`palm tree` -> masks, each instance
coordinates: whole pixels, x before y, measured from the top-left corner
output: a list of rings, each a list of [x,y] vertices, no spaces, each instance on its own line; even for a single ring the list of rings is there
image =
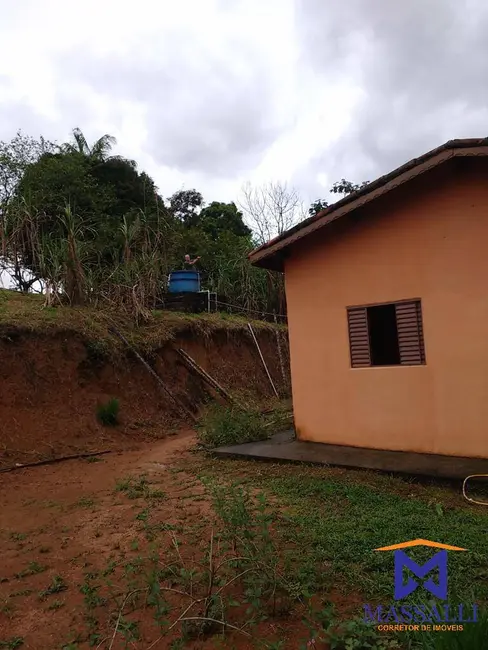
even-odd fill
[[[116,138],[108,134],[104,135],[94,142],[92,146],[90,147],[81,129],[75,128],[72,132],[74,143],[67,143],[62,146],[62,151],[66,153],[77,153],[87,157],[95,161],[102,162],[108,159],[113,146],[116,144]]]

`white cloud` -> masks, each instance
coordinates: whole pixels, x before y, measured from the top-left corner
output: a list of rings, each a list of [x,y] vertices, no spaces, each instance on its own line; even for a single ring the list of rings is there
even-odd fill
[[[31,134],[64,141],[73,127],[80,126],[90,140],[108,132],[118,137],[120,153],[134,159],[151,174],[165,197],[182,186],[198,188],[208,201],[235,199],[244,180],[287,180],[298,186],[306,200],[314,200],[341,176],[357,181],[371,179],[452,137],[484,136],[488,113],[488,98],[485,83],[488,61],[488,6],[481,0],[413,0],[402,4],[373,0],[213,0],[140,0],[135,4],[126,0],[89,0],[76,4],[60,0],[0,0],[0,139],[10,139],[19,127]]]

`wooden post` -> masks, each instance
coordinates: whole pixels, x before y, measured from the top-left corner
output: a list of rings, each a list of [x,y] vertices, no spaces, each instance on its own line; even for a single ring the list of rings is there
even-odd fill
[[[284,367],[282,351],[280,337],[280,333],[277,326],[277,318],[275,313],[274,318],[276,327],[275,331],[277,343],[278,353],[281,371],[283,381],[283,385],[285,390],[287,389],[287,382]]]
[[[248,327],[250,331],[255,344],[259,354],[267,375],[276,397],[279,397],[279,395],[274,384],[263,356],[251,324],[248,321]]]
[[[113,327],[109,328],[109,330],[119,337],[122,341],[140,361],[146,369],[156,380],[163,390],[178,407],[183,413],[191,419],[194,424],[197,420],[196,416],[187,409],[180,400],[177,399],[169,390],[158,375],[120,332]]]
[[[187,366],[202,378],[205,382],[211,386],[220,394],[231,403],[235,405],[235,401],[229,393],[210,375],[200,366],[196,362],[195,360],[182,349],[177,349],[177,353],[181,356]]]

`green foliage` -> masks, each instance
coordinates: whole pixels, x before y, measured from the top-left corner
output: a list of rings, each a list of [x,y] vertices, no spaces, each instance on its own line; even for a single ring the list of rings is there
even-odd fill
[[[41,599],[45,598],[50,595],[60,593],[68,589],[68,587],[62,576],[56,574],[52,580],[48,587],[40,592],[39,591],[39,596]]]
[[[173,270],[180,268],[185,254],[199,256],[204,288],[223,296],[233,311],[281,313],[285,311],[283,282],[280,275],[251,266],[247,254],[256,246],[251,231],[234,203],[214,202],[205,207],[202,195],[195,189],[176,192],[166,206],[149,175],[138,170],[135,162],[112,154],[113,138],[106,134],[90,145],[79,129],[74,129],[72,141],[58,146],[43,141],[37,142],[20,134],[9,143],[0,143],[0,210],[1,214],[0,243],[2,252],[1,265],[7,268],[17,288],[28,292],[38,281],[47,282],[71,305],[86,304],[115,308],[129,313],[137,321],[149,319],[154,308],[166,291],[168,274]]]
[[[170,209],[173,215],[187,227],[191,227],[199,212],[204,203],[202,194],[194,189],[188,190],[180,190],[174,193],[169,199]]]
[[[23,578],[41,573],[47,570],[47,566],[41,565],[36,561],[32,561],[28,564],[27,568],[15,574],[15,578]]]
[[[310,206],[309,210],[309,214],[310,216],[314,216],[316,215],[328,207],[329,205],[327,201],[320,199],[315,200]]]
[[[368,185],[369,181],[364,181],[360,184],[356,184],[343,178],[339,181],[334,183],[329,192],[336,194],[348,195],[363,188]],[[315,216],[320,212],[330,206],[326,200],[318,199],[311,204],[308,212],[310,216]]]
[[[343,178],[341,180],[334,183],[330,191],[333,193],[347,195],[359,190],[368,185],[369,181],[364,181],[360,184],[356,184]]]
[[[55,150],[55,145],[41,137],[37,140],[18,131],[14,137],[10,142],[0,141],[0,211],[3,211],[6,205],[12,197],[28,166],[34,163],[44,154]]]
[[[149,481],[146,475],[142,475],[138,477],[128,477],[118,480],[116,486],[116,491],[125,493],[130,499],[144,498],[151,499],[160,499],[165,497],[164,493],[160,490],[153,490]]]
[[[234,235],[238,237],[251,237],[251,231],[244,223],[242,214],[233,202],[228,204],[217,202],[213,202],[208,206],[203,208],[193,223],[193,225],[199,228],[209,236],[211,240],[216,241],[221,233],[226,232]]]
[[[439,518],[433,505],[420,499],[408,498],[392,490],[387,477],[380,478],[376,487],[363,482],[331,477],[320,473],[312,474],[300,470],[293,474],[269,477],[264,483],[265,487],[291,510],[283,524],[282,532],[287,543],[299,548],[308,548],[317,563],[328,566],[328,577],[331,582],[353,581],[354,586],[368,594],[369,598],[391,599],[393,591],[393,556],[387,553],[375,553],[375,548],[415,538],[437,540],[470,549],[470,553],[453,553],[449,559],[450,598],[466,602],[488,599],[488,584],[480,577],[485,575],[488,555],[488,540],[486,536],[487,515],[483,512],[469,511],[444,506],[444,515]],[[420,547],[410,552],[414,560],[423,564],[430,556],[430,550]]]
[[[365,623],[359,619],[355,619],[344,622],[338,624],[336,620],[332,620],[330,624],[325,628],[325,636],[329,644],[330,650],[387,650],[400,649],[401,647],[398,640],[378,631],[372,626]]]
[[[408,633],[408,648],[412,650],[466,650],[486,648],[488,641],[488,610],[485,608],[479,610],[478,622],[474,623],[463,624],[463,631],[442,631],[415,633]]]
[[[224,407],[217,405],[213,405],[203,414],[198,427],[198,434],[200,442],[208,447],[216,447],[226,445],[238,444],[267,438],[269,434],[264,426],[265,421],[258,411],[249,410],[245,411],[235,407]]]
[[[12,637],[12,638],[5,640],[0,640],[0,648],[2,648],[6,650],[15,650],[20,647],[24,645],[24,639],[21,637]]]
[[[119,418],[120,404],[119,400],[115,398],[111,398],[107,403],[98,405],[97,410],[97,418],[100,423],[105,426],[116,426],[119,422]]]

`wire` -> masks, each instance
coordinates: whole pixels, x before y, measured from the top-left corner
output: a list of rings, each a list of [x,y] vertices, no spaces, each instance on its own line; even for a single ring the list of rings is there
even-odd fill
[[[471,475],[465,478],[463,482],[462,489],[463,497],[469,502],[474,503],[480,505],[488,506],[488,502],[479,501],[471,498],[467,496],[466,491],[466,485],[469,479],[476,478],[488,478],[488,474],[482,474],[478,475]]]
[[[217,300],[216,299],[215,303],[221,305],[244,311],[251,313],[259,314],[264,315],[275,316],[278,318],[287,318],[287,316],[283,314],[279,314],[246,308],[235,305]]]

